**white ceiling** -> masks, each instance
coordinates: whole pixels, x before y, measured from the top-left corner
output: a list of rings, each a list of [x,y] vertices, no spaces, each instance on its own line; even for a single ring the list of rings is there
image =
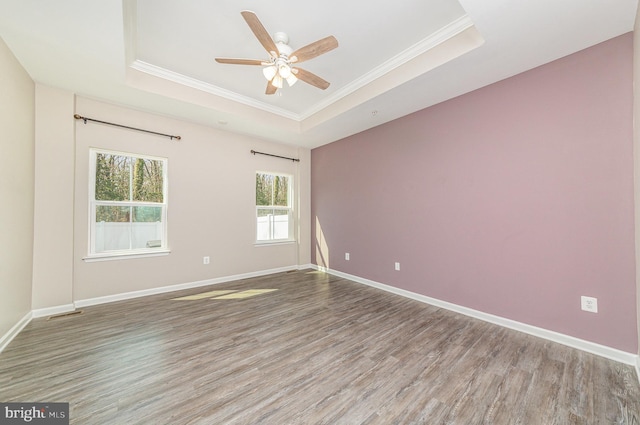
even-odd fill
[[[0,35],[35,81],[69,90],[86,96],[274,141],[313,148],[356,133],[543,64],[632,30],[638,0],[403,0],[399,2],[367,0],[307,2],[243,0],[98,0],[0,0]],[[303,82],[279,90],[276,96],[265,95],[266,82],[259,67],[218,64],[214,57],[232,57],[264,60],[268,56],[239,13],[243,10],[253,10],[269,32],[286,31],[294,50],[331,34],[337,38],[339,48],[299,65],[332,83],[324,92]]]

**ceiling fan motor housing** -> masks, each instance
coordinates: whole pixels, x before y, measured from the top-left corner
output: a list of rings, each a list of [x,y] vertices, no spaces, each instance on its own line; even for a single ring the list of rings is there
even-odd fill
[[[284,56],[287,58],[290,56],[293,50],[288,44],[289,42],[289,38],[287,34],[283,32],[276,32],[273,37],[273,39],[279,51],[278,52],[280,57]]]

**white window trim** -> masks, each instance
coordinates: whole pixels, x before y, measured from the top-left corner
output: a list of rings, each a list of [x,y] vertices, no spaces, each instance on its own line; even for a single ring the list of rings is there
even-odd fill
[[[254,244],[255,247],[273,246],[278,245],[286,245],[295,244],[297,241],[294,239],[277,239],[279,240],[267,241],[256,241]]]
[[[293,198],[295,193],[294,188],[295,183],[293,175],[287,173],[257,170],[254,174],[269,174],[275,176],[283,176],[289,178],[288,193],[287,198],[289,203],[289,207],[275,206],[261,206],[255,205],[254,226],[254,238],[255,236],[254,246],[268,246],[290,244],[297,242],[296,235],[295,236],[296,219]],[[270,208],[277,209],[288,209],[290,220],[289,225],[288,238],[280,239],[257,240],[257,225],[258,209],[268,209]],[[255,203],[255,184],[254,182],[254,205]]]
[[[87,262],[102,261],[150,257],[167,255],[171,252],[168,246],[168,228],[167,224],[168,208],[168,158],[136,153],[101,149],[89,148],[89,195],[88,202],[89,206],[88,211],[88,254],[82,259]],[[128,201],[123,202],[117,201],[95,201],[96,168],[97,153],[163,161],[163,203],[132,202]],[[97,204],[107,204],[128,206],[163,205],[162,216],[162,224],[164,237],[161,246],[157,248],[145,248],[125,250],[115,250],[95,253],[95,208]]]
[[[123,260],[139,258],[147,258],[152,257],[165,256],[171,253],[171,251],[167,249],[154,249],[153,251],[149,249],[150,250],[136,250],[135,252],[125,251],[110,251],[107,256],[102,253],[89,255],[82,258],[86,262],[95,262],[117,260]]]

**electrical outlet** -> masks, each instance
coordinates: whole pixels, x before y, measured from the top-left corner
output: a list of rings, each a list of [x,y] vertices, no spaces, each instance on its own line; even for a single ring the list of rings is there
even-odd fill
[[[597,300],[598,299],[593,297],[581,296],[581,306],[582,310],[590,312],[597,313],[598,311]]]
[[[210,258],[209,256],[205,256],[204,258],[203,256],[203,264],[207,265],[210,264]]]
[[[350,255],[349,253],[345,253],[345,260],[348,261],[350,260]]]
[[[395,270],[398,271],[400,270],[400,264],[399,262],[395,262]]]

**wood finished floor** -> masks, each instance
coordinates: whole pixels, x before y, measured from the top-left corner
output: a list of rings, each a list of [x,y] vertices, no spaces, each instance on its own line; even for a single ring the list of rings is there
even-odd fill
[[[83,314],[63,318],[33,320],[0,355],[0,401],[70,402],[71,424],[416,424],[639,424],[640,390],[634,368],[587,353],[318,272],[302,271],[280,274],[85,308]],[[175,297],[222,289],[279,289],[246,299],[175,301]]]

